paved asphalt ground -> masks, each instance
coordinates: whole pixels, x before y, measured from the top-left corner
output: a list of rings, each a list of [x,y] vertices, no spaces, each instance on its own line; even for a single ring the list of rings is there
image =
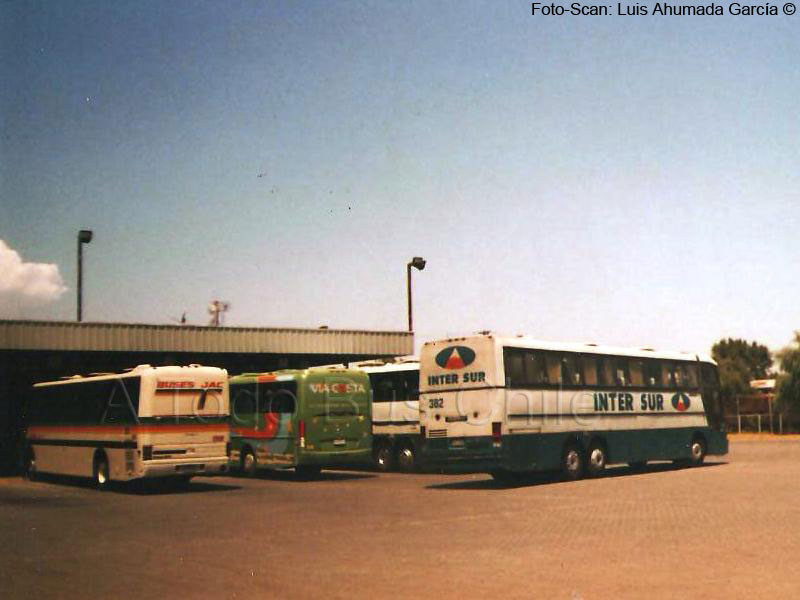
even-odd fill
[[[504,487],[481,475],[454,476],[324,472],[318,481],[297,482],[288,473],[249,479],[233,477],[194,480],[186,492],[157,493],[131,489],[97,492],[84,483],[69,481],[27,482],[17,478],[0,478],[0,598],[194,598],[505,597],[587,599],[602,598],[796,598],[800,592],[800,442],[733,441],[730,455],[697,469],[676,469],[661,463],[635,474],[624,468],[611,468],[603,479],[568,483],[546,478],[524,486]]]

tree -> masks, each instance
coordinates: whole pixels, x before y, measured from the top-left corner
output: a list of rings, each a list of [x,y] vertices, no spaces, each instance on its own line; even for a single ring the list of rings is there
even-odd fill
[[[751,393],[749,382],[754,379],[763,379],[768,377],[772,363],[772,358],[767,347],[754,341],[748,342],[742,339],[727,338],[717,342],[712,346],[711,355],[718,364],[722,399],[728,414],[734,412],[735,400],[737,396]]]
[[[778,377],[777,388],[777,408],[788,417],[792,418],[800,414],[800,331],[796,331],[793,344],[780,351],[777,356],[780,363],[782,374]]]

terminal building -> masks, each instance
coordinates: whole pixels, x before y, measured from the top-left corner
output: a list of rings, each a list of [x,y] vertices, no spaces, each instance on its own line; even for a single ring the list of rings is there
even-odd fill
[[[107,323],[0,320],[0,465],[5,470],[13,469],[22,425],[22,402],[32,383],[76,375],[87,375],[98,372],[120,372],[140,364],[161,365],[201,364],[226,368],[230,374],[268,371],[287,368],[302,368],[323,364],[341,363],[411,354],[414,346],[413,333],[404,331],[379,331],[283,328],[225,327]]]

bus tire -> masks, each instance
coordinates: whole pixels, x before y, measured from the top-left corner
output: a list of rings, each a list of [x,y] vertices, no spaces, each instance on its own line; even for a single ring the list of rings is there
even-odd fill
[[[303,480],[309,480],[314,478],[318,476],[321,471],[321,467],[316,465],[299,465],[295,467],[295,472],[298,479]]]
[[[257,462],[256,457],[251,448],[247,447],[242,450],[240,462],[240,469],[243,474],[248,477],[252,477],[256,474],[257,468]]]
[[[570,442],[565,447],[562,457],[562,465],[561,470],[565,479],[571,481],[578,480],[583,477],[585,469],[585,459],[584,454],[580,446],[574,442]]]
[[[109,488],[111,482],[109,465],[107,457],[105,453],[99,450],[95,455],[93,462],[93,482],[95,487],[100,490],[105,490]]]
[[[416,466],[416,455],[412,444],[404,443],[399,446],[396,455],[396,463],[400,471],[406,472],[410,472],[414,470]]]
[[[390,471],[393,467],[393,454],[391,445],[387,440],[382,440],[377,443],[373,452],[373,459],[376,470],[383,472]]]
[[[706,455],[707,449],[705,441],[703,437],[697,434],[692,440],[690,447],[689,466],[700,466],[704,461]]]
[[[589,477],[598,477],[602,475],[607,462],[607,452],[605,446],[602,441],[596,440],[591,443],[587,452],[586,471]]]

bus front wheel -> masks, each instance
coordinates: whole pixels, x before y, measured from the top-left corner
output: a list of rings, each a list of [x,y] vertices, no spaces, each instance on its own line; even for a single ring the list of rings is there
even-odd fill
[[[108,489],[110,482],[109,466],[107,458],[104,453],[100,453],[95,456],[93,468],[93,477],[95,488],[103,490]]]

